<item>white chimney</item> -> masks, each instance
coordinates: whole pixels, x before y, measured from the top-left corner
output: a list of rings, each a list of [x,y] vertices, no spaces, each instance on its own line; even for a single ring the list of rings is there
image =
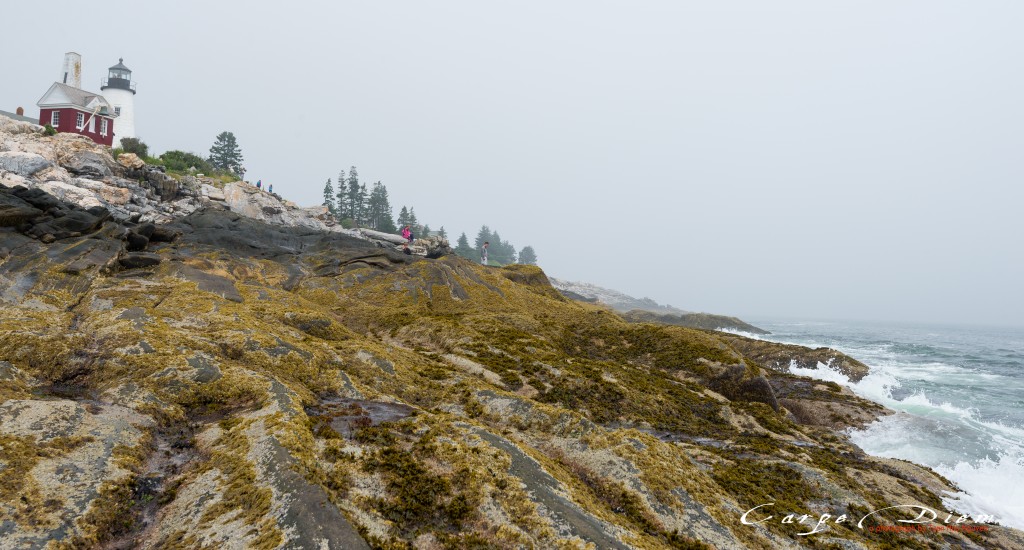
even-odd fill
[[[66,52],[64,59],[63,69],[59,81],[70,86],[81,89],[81,78],[82,66],[81,55],[75,52]]]

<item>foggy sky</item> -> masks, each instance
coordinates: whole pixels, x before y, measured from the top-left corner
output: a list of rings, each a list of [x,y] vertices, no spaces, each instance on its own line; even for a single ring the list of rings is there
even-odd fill
[[[324,181],[355,164],[364,182],[384,181],[395,209],[413,205],[421,222],[472,238],[484,223],[517,246],[532,245],[549,275],[590,282],[686,309],[742,316],[957,322],[1024,325],[1024,221],[1023,3],[1006,1],[880,1],[548,2],[104,2],[102,11],[74,2],[25,2],[5,2],[0,33],[0,109],[39,115],[35,103],[59,75],[65,50],[83,56],[83,87],[92,91],[121,56],[137,81],[136,129],[153,154],[177,148],[205,155],[219,131],[236,133],[250,178],[274,184],[275,191],[303,205],[320,204]]]

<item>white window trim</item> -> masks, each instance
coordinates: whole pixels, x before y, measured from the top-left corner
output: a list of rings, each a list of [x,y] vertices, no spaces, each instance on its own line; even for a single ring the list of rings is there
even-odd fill
[[[92,115],[89,119],[88,127],[89,126],[88,132],[91,133],[95,133],[96,129],[96,117]]]
[[[55,128],[59,128],[60,118],[60,110],[55,110],[51,112],[51,126]]]
[[[106,137],[108,133],[108,125],[109,121],[106,119],[101,119],[100,128],[100,135],[104,137]]]
[[[76,113],[76,121],[75,125],[77,130],[82,130],[84,127],[84,113],[80,112]]]

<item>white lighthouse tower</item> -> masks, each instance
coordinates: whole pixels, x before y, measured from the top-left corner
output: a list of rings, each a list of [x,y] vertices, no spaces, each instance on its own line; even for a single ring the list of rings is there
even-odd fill
[[[114,109],[114,129],[115,145],[120,147],[120,141],[125,138],[136,138],[134,122],[134,97],[136,93],[136,85],[131,80],[131,71],[123,63],[122,57],[117,65],[110,67],[108,77],[103,80],[101,87],[102,94],[107,101]]]

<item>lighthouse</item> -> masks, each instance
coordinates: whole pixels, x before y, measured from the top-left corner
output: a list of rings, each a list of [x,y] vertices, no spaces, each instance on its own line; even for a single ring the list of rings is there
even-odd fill
[[[109,68],[108,77],[101,83],[101,93],[114,110],[114,129],[115,144],[119,146],[122,139],[136,137],[134,122],[134,97],[136,93],[136,85],[131,80],[131,70],[123,64],[123,57],[117,64]]]

